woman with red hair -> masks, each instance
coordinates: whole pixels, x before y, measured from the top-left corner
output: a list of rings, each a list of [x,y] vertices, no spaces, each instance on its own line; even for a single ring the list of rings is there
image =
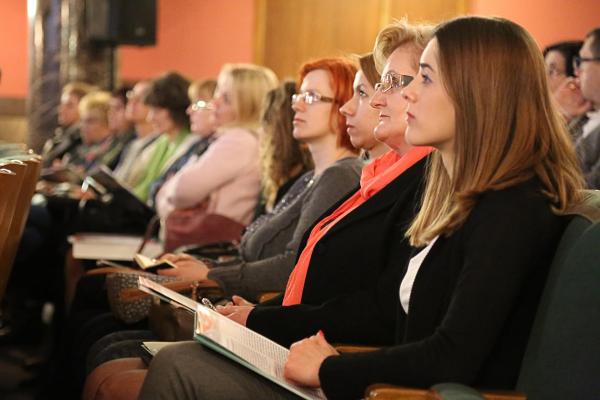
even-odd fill
[[[277,236],[289,238],[282,246],[252,262],[239,262],[233,265],[229,262],[221,267],[216,263],[211,266],[188,255],[167,255],[166,257],[180,268],[159,271],[161,274],[200,281],[210,279],[216,281],[227,294],[240,294],[252,298],[264,291],[283,291],[294,264],[297,250],[305,231],[316,222],[321,215],[354,189],[358,185],[362,162],[356,157],[358,150],[353,147],[346,132],[346,119],[337,110],[352,97],[352,84],[356,68],[350,61],[342,58],[326,58],[305,63],[300,70],[300,91],[292,96],[292,107],[295,113],[293,121],[293,137],[308,147],[316,167],[301,178],[292,192],[303,191],[294,200],[289,199],[278,207],[278,216],[267,222],[265,228],[271,232],[252,237],[253,242],[262,241],[261,247],[266,247],[265,243]],[[241,251],[243,259],[245,252],[244,239]]]
[[[263,224],[248,229],[246,242],[242,239],[241,256],[245,255],[244,244],[262,248],[263,259],[254,260],[240,260],[220,267],[216,263],[210,267],[204,262],[187,255],[167,255],[178,267],[169,271],[163,270],[158,273],[186,279],[199,280],[212,279],[218,282],[226,293],[251,295],[266,291],[283,291],[295,261],[298,248],[305,232],[329,209],[353,192],[358,184],[363,163],[357,156],[358,150],[353,147],[346,133],[346,119],[337,110],[353,96],[352,82],[357,69],[349,60],[341,58],[316,59],[303,65],[300,71],[300,91],[292,96],[292,107],[295,113],[292,136],[307,146],[312,156],[315,168],[301,177],[287,193],[298,193],[292,198],[286,195]],[[136,397],[145,373],[143,362],[137,358],[124,358],[102,364],[89,375],[84,392],[83,399],[127,399]],[[276,253],[272,243],[276,241],[283,242]],[[290,239],[282,241],[285,236]]]

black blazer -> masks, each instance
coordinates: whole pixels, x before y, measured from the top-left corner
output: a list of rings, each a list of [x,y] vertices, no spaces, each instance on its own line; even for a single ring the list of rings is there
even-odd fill
[[[396,298],[387,308],[395,308],[397,315],[396,346],[370,353],[341,355],[327,358],[320,368],[320,381],[328,398],[360,398],[369,384],[378,382],[423,387],[450,381],[494,389],[509,389],[514,387],[531,326],[552,258],[565,225],[566,219],[553,214],[537,183],[532,181],[503,190],[486,192],[482,195],[463,226],[448,237],[439,237],[418,271],[410,297],[408,316],[399,304],[399,280],[385,289]],[[373,309],[364,308],[343,309],[329,315],[330,319],[357,319],[367,326],[373,321]]]
[[[329,300],[365,290],[376,284],[389,264],[396,265],[409,257],[411,248],[404,236],[406,229],[414,218],[421,197],[425,167],[428,160],[427,156],[408,169],[370,199],[337,223],[316,245],[311,258],[302,297],[302,305],[289,307],[280,307],[283,296],[255,308],[248,317],[247,326],[263,334],[284,345],[288,345],[292,342],[309,334],[313,334],[323,327],[317,319],[309,318],[310,323],[301,322],[297,317],[289,313],[292,309],[300,313],[308,306],[320,305]],[[299,249],[304,248],[312,227],[305,234]],[[333,212],[341,203],[340,202],[325,213],[319,220]]]

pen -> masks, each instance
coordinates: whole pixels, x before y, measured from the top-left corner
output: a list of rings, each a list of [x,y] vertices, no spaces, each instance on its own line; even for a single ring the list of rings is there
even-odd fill
[[[213,304],[212,303],[208,298],[202,298],[201,301],[202,304],[207,307],[214,311],[217,311]]]

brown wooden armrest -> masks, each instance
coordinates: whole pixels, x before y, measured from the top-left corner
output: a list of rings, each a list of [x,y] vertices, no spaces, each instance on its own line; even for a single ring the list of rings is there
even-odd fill
[[[139,274],[140,270],[138,269],[129,268],[123,267],[99,267],[86,271],[86,275],[104,275],[114,273],[124,273]]]
[[[211,280],[196,281],[186,280],[181,281],[177,281],[162,283],[163,286],[174,291],[179,292],[187,290],[192,290],[192,285],[197,284],[197,289],[219,289],[218,282]],[[140,299],[151,295],[137,288],[129,288],[121,291],[121,298],[124,300],[131,300],[131,301]]]
[[[365,399],[368,400],[439,400],[439,397],[431,390],[418,389],[382,384],[375,384],[369,386],[365,392]]]
[[[365,400],[441,400],[440,394],[433,389],[420,389],[397,386],[385,384],[375,384],[369,386],[365,392]],[[524,394],[515,392],[505,391],[483,391],[479,393],[487,400],[526,400],[527,398]]]
[[[257,299],[258,303],[263,303],[272,299],[280,295],[282,293],[278,292],[263,292],[257,296]]]
[[[359,345],[337,344],[333,344],[333,345],[338,352],[343,353],[371,352],[375,351],[380,349],[380,347],[369,346]]]
[[[481,391],[482,396],[487,400],[526,400],[527,396],[523,393],[507,391]]]

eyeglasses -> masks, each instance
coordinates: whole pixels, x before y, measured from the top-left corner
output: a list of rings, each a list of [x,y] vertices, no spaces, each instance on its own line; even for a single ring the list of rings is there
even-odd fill
[[[589,62],[600,61],[600,57],[585,57],[575,56],[573,60],[573,64],[574,68],[579,69],[582,63],[587,62]]]
[[[399,89],[407,87],[411,82],[414,78],[413,76],[398,74],[393,72],[389,72],[381,78],[381,82],[377,83],[374,87],[375,91],[380,91],[384,93],[388,92],[392,89]]]
[[[559,69],[553,65],[552,65],[548,67],[547,66],[546,71],[547,75],[551,77],[557,76],[561,76],[566,75],[566,72]]]
[[[191,111],[194,112],[202,110],[210,110],[214,109],[214,108],[211,102],[208,102],[203,100],[199,100],[191,104]]]
[[[310,105],[319,102],[327,102],[331,103],[336,102],[334,98],[323,96],[318,93],[310,91],[300,93],[292,95],[292,104],[296,104],[302,100],[303,100],[305,104]]]

